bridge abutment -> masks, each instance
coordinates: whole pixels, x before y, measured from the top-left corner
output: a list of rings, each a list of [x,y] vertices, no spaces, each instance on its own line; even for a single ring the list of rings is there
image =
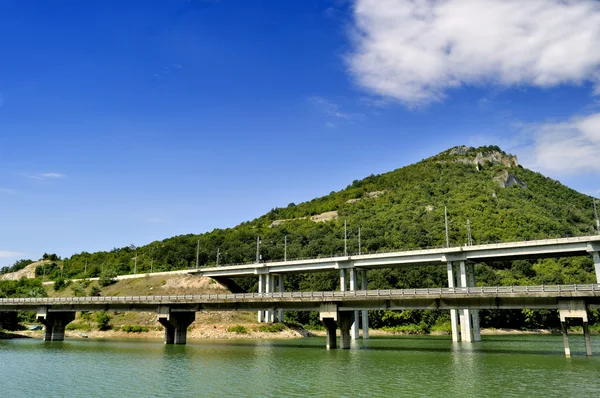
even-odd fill
[[[187,328],[195,319],[195,312],[188,311],[184,312],[172,312],[170,307],[160,306],[158,312],[158,321],[163,326],[165,331],[164,338],[164,344],[186,344],[187,336]]]
[[[64,339],[66,325],[75,319],[75,312],[49,312],[47,307],[40,307],[37,311],[37,320],[45,326],[44,341],[63,341]]]

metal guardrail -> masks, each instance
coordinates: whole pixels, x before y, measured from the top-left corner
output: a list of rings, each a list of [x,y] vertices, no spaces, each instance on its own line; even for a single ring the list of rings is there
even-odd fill
[[[113,303],[120,304],[135,303],[142,304],[146,303],[153,304],[159,302],[169,303],[186,302],[206,302],[226,300],[249,300],[263,299],[268,300],[280,298],[315,299],[324,299],[358,297],[384,297],[439,296],[450,295],[491,296],[499,294],[526,293],[554,293],[558,294],[577,292],[600,292],[600,284],[575,284],[572,285],[507,286],[475,287],[435,288],[378,290],[371,290],[316,292],[285,292],[263,293],[215,294],[193,295],[147,296],[110,296],[88,297],[32,298],[6,298],[0,299],[0,305],[34,304],[39,305],[62,304],[109,304]]]

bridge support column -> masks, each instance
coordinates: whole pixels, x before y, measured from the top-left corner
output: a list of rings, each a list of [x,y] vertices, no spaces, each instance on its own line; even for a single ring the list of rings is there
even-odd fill
[[[350,331],[353,319],[353,313],[350,311],[338,311],[338,304],[333,302],[329,303],[322,303],[320,307],[320,318],[323,322],[327,331],[326,345],[327,349],[331,349],[336,348],[336,329],[340,328],[340,349],[349,349],[351,340]]]
[[[593,256],[595,271],[597,281],[596,283],[600,284],[600,254],[598,251],[594,251],[592,254]]]
[[[340,291],[344,292],[345,290],[346,292],[346,269],[340,269]]]
[[[364,340],[369,338],[369,327],[368,310],[362,310],[362,328],[363,332],[362,336]],[[367,270],[365,269],[362,273],[361,289],[364,290],[368,290]]]
[[[565,357],[571,357],[568,335],[567,326],[566,322],[561,322],[561,326],[562,330],[564,343]]]
[[[450,313],[452,332],[452,342],[458,342],[460,333],[458,326],[458,311],[455,309],[450,309]],[[453,269],[453,265],[450,261],[447,263],[448,281],[448,288],[455,288],[455,277]]]
[[[322,320],[325,326],[327,334],[326,335],[326,349],[328,350],[337,348],[336,333],[337,323],[334,319],[330,318],[324,318]]]
[[[479,314],[479,309],[471,310],[472,325],[473,335],[473,341],[481,341],[480,327]],[[469,284],[470,287],[475,287],[476,285],[475,274],[474,263],[468,264]]]
[[[566,320],[568,318],[581,318],[583,322],[583,330],[587,356],[592,356],[592,347],[589,332],[587,312],[587,307],[584,300],[576,299],[570,300],[559,300],[558,305],[561,324],[563,335],[565,350],[565,357],[571,357]]]
[[[280,274],[278,277],[278,289],[281,294],[285,291],[284,279],[284,275]],[[284,322],[284,310],[280,309],[278,312],[277,318],[278,322]]]
[[[354,313],[346,311],[344,312],[338,312],[339,325],[340,331],[340,349],[350,349],[350,341],[351,340],[350,331],[353,321]]]
[[[359,310],[354,310],[351,315],[352,319],[351,321],[352,323],[350,333],[352,339],[355,340],[359,338]],[[349,269],[350,278],[350,291],[356,291],[358,282],[357,277],[357,272],[355,268]]]
[[[275,281],[275,275],[271,274],[269,275],[270,279],[270,291],[268,292],[272,293],[275,292],[275,286],[276,288]],[[271,309],[270,311],[269,309],[269,317],[268,321],[271,323],[275,322],[275,310]]]
[[[66,325],[75,319],[75,312],[49,312],[47,307],[40,307],[37,311],[37,320],[45,326],[44,341],[63,341],[64,339]]]
[[[265,281],[265,277],[264,273],[259,275],[258,288],[258,293],[264,293]],[[260,323],[264,322],[265,317],[265,313],[263,310],[259,310],[261,311],[258,311],[258,322]]]
[[[460,324],[461,322],[461,338],[462,342],[472,342],[473,340],[472,336],[471,315],[471,311],[468,309],[461,309]],[[465,261],[460,261],[460,279],[461,287],[468,287],[467,271]]]
[[[195,312],[188,311],[186,312],[172,312],[170,307],[161,306],[158,310],[158,322],[163,326],[165,331],[164,338],[164,344],[186,344],[187,336],[187,328],[195,319]]]
[[[265,280],[265,292],[268,293],[272,293],[274,290],[274,275],[270,274],[266,274],[265,276],[264,274]],[[265,322],[271,323],[274,319],[274,311],[272,310],[266,310],[265,313]]]

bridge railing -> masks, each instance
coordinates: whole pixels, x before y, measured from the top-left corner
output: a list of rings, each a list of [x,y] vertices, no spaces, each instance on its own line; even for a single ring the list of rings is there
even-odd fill
[[[0,304],[9,305],[30,304],[45,305],[54,304],[61,305],[87,303],[147,303],[152,304],[159,303],[194,302],[192,301],[205,302],[220,300],[234,300],[291,298],[308,299],[329,299],[355,297],[394,297],[435,296],[451,296],[456,295],[487,296],[497,294],[512,294],[545,293],[556,294],[578,292],[600,292],[600,284],[575,284],[572,285],[507,286],[438,288],[430,288],[375,290],[308,292],[243,293],[235,294],[176,295],[162,296],[109,296],[42,298],[6,298],[0,299]]]

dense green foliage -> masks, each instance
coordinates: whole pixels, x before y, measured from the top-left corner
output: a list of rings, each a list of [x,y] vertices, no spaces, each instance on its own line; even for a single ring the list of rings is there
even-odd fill
[[[127,333],[136,333],[147,332],[150,330],[146,327],[137,325],[125,325],[121,327],[121,330]]]
[[[47,293],[42,284],[42,281],[38,279],[29,279],[24,278],[17,280],[0,280],[0,298],[37,297],[46,297]],[[19,323],[24,321],[31,322],[35,314],[12,312],[4,313],[0,312],[0,329],[15,330],[19,328]]]

